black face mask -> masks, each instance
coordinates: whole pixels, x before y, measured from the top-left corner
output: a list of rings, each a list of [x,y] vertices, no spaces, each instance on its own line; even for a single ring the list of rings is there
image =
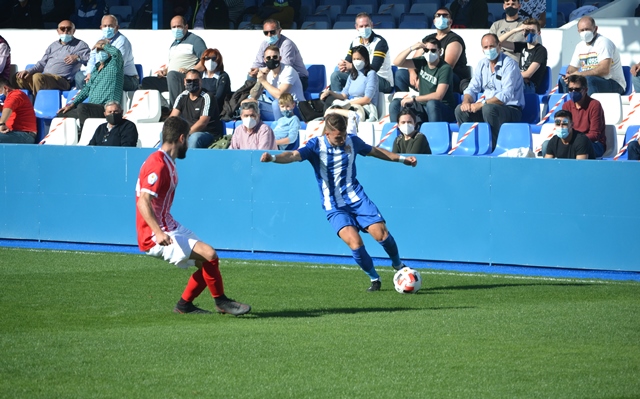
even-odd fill
[[[114,113],[106,115],[106,119],[108,123],[115,126],[121,124],[123,119],[123,115],[120,113]]]
[[[516,16],[518,13],[518,9],[514,7],[507,7],[505,10],[506,15],[510,17]]]
[[[188,92],[193,93],[199,92],[200,88],[199,82],[191,82],[185,84],[185,88]]]
[[[268,69],[272,70],[278,68],[280,65],[280,61],[278,60],[271,59],[265,62],[265,63]]]

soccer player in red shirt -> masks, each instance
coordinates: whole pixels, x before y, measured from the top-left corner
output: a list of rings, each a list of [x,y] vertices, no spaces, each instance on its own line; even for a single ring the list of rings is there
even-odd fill
[[[178,303],[174,309],[175,313],[190,313],[203,314],[212,312],[196,307],[193,301],[207,286],[215,301],[217,312],[232,314],[238,316],[249,312],[251,307],[228,298],[224,294],[223,282],[219,267],[219,258],[214,248],[199,240],[197,236],[174,220],[170,211],[178,181],[175,159],[185,159],[188,146],[188,136],[190,128],[186,121],[178,117],[170,117],[165,121],[162,132],[163,143],[161,149],[150,155],[141,168],[136,187],[137,197],[136,223],[139,249],[152,256],[159,257],[184,269],[194,264],[198,269],[191,277]]]

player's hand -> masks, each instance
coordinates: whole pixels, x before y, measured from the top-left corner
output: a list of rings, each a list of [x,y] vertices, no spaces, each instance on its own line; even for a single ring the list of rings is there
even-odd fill
[[[414,156],[409,156],[404,159],[403,164],[406,165],[414,167],[417,166],[417,158]]]
[[[163,231],[158,234],[156,234],[156,243],[160,245],[165,246],[169,245],[173,242],[172,241],[171,237],[168,235]]]
[[[16,74],[16,77],[21,79],[25,79],[29,77],[29,75],[30,75],[28,71],[24,70],[25,71],[21,71]]]
[[[70,65],[75,63],[79,61],[80,59],[80,57],[78,55],[72,54],[67,56],[64,59],[65,64]]]
[[[261,156],[260,161],[263,162],[271,162],[273,156],[267,152],[264,152]]]

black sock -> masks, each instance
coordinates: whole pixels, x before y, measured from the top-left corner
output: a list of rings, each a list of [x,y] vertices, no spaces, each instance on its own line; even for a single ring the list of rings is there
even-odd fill
[[[185,306],[188,302],[181,298],[180,299],[178,303],[178,306]]]
[[[222,296],[214,298],[215,303],[218,304],[229,301],[229,299],[223,294]]]

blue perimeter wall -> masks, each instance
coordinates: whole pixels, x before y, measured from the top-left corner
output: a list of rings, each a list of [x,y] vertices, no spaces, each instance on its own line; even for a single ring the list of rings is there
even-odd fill
[[[415,168],[364,157],[358,157],[358,176],[370,198],[377,204],[398,244],[403,258],[411,259],[587,269],[640,271],[640,261],[633,256],[640,219],[636,208],[640,193],[640,163],[630,162],[517,159],[482,157],[418,156],[419,165]],[[176,219],[218,249],[338,255],[350,255],[349,249],[335,234],[325,218],[312,168],[307,162],[285,165],[258,162],[262,151],[189,150],[186,160],[178,160],[179,184],[172,213]],[[141,164],[153,150],[141,148],[112,148],[16,145],[0,145],[2,172],[0,199],[0,238],[32,240],[135,245],[135,186]],[[365,234],[365,245],[373,256],[386,257],[381,247]]]

